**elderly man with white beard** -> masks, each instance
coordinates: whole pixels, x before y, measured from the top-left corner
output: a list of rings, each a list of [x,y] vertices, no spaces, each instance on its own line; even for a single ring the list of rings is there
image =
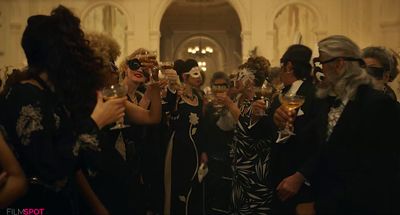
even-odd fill
[[[326,102],[321,107],[319,132],[325,141],[321,142],[318,156],[315,160],[315,168],[310,182],[315,192],[315,203],[314,207],[317,214],[400,214],[398,198],[400,194],[400,145],[398,139],[398,131],[400,131],[400,115],[397,103],[379,91],[373,89],[371,77],[365,71],[359,47],[351,40],[344,36],[331,36],[322,40],[318,43],[319,51],[319,59],[325,78],[317,87],[317,96]],[[282,124],[289,120],[294,121],[294,115],[283,108],[278,108],[274,115],[275,124]]]

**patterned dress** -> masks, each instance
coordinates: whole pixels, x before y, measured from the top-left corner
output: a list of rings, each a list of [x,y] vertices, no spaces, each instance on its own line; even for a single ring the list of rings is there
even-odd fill
[[[89,116],[85,119],[82,119],[82,123],[77,130],[64,105],[59,101],[57,96],[46,86],[44,82],[37,78],[43,89],[29,83],[20,83],[13,86],[6,94],[1,103],[1,122],[4,126],[8,143],[11,145],[24,171],[29,183],[29,189],[26,195],[15,203],[10,207],[17,208],[45,208],[45,214],[78,214],[76,197],[75,192],[78,190],[74,182],[75,172],[78,170],[77,161],[81,151],[86,150],[98,151],[97,131],[97,126]]]
[[[200,186],[197,177],[197,172],[200,164],[199,161],[199,156],[202,151],[200,137],[200,126],[202,111],[201,99],[196,95],[198,101],[198,105],[194,106],[186,102],[182,99],[178,99],[178,106],[177,111],[171,112],[171,126],[172,132],[167,151],[165,168],[166,196],[166,201],[165,214],[200,214],[202,210],[200,201],[202,199]]]
[[[269,168],[270,152],[270,147],[266,140],[257,140],[249,136],[250,118],[251,111],[249,102],[245,102],[241,107],[241,114],[234,133],[231,155],[233,159],[232,163],[233,173],[233,190],[232,194],[233,202],[233,214],[267,214],[270,210],[270,204],[272,196],[272,190],[267,183],[267,177]]]

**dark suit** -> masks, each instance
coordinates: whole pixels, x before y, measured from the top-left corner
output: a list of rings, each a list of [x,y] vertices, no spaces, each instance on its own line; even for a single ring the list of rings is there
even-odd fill
[[[316,197],[315,207],[318,214],[400,214],[399,208],[400,164],[400,143],[399,139],[400,123],[399,111],[396,102],[381,93],[366,86],[360,86],[354,100],[349,101],[342,113],[328,141],[321,145],[318,162],[312,182]],[[321,134],[326,134],[326,125],[329,108],[327,108],[322,116],[320,130]]]
[[[299,171],[306,179],[311,177],[312,170],[314,169],[314,159],[318,149],[318,145],[321,141],[321,137],[318,132],[317,125],[318,120],[317,116],[320,110],[320,100],[315,98],[315,88],[310,81],[304,81],[300,87],[296,94],[305,96],[305,102],[300,109],[305,114],[297,116],[294,125],[296,135],[292,136],[284,143],[275,143],[278,130],[272,122],[273,115],[276,109],[281,105],[277,97],[273,102],[270,110],[269,116],[259,121],[252,129],[252,134],[256,136],[263,134],[268,135],[272,143],[271,154],[271,159],[269,177],[269,181],[272,187],[276,188],[283,179]],[[293,214],[297,204],[304,202],[311,202],[313,198],[310,186],[303,184],[299,191],[296,195],[284,202],[280,201],[275,194],[273,198],[271,207],[273,214]]]

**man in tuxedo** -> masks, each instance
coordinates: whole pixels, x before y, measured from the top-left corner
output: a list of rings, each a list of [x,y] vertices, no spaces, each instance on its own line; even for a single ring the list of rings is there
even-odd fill
[[[317,214],[400,214],[398,197],[400,193],[400,147],[398,136],[400,129],[400,119],[398,107],[395,101],[382,93],[373,89],[371,77],[365,71],[359,47],[351,40],[344,36],[331,36],[318,42],[319,50],[319,59],[325,78],[317,88],[317,97],[327,100],[336,100],[333,105],[321,104],[322,113],[318,118],[319,125],[319,132],[324,141],[320,145],[318,156],[311,180],[311,185],[315,194],[315,210]],[[275,120],[281,123],[293,119],[283,112],[276,112]]]
[[[295,135],[289,136],[278,135],[278,131],[285,127],[286,122],[279,123],[275,123],[272,117],[275,111],[282,111],[287,110],[280,102],[277,96],[271,104],[268,116],[261,119],[252,127],[251,131],[253,136],[263,135],[267,134],[271,142],[271,157],[270,170],[268,179],[275,192],[274,193],[271,206],[272,214],[294,214],[303,208],[312,208],[311,202],[313,201],[312,191],[306,179],[311,177],[314,162],[313,161],[320,141],[316,132],[316,116],[319,106],[318,101],[315,97],[315,88],[312,82],[310,61],[312,53],[311,49],[303,45],[291,45],[281,58],[281,68],[280,77],[285,87],[282,93],[299,95],[304,96],[305,100],[303,106],[289,114],[296,115],[296,120],[291,122]],[[258,101],[253,104],[253,109],[262,108]]]

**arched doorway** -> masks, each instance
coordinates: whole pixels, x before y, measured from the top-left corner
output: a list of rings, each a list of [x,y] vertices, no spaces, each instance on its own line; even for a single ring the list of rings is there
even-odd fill
[[[241,24],[238,15],[230,3],[225,0],[205,1],[197,0],[199,1],[175,1],[171,3],[163,15],[160,26],[161,39],[160,40],[160,60],[170,60],[193,58],[199,61],[206,62],[206,74],[207,78],[206,83],[215,71],[223,71],[229,73],[236,69],[238,65],[242,63],[242,55]],[[212,48],[213,52],[206,55],[201,55],[201,49],[206,47]],[[197,45],[200,49],[197,54],[191,54],[187,51]],[[224,16],[224,19],[219,18]]]
[[[294,1],[290,3],[283,3],[272,13],[271,22],[267,28],[271,29],[273,33],[273,40],[272,45],[273,51],[272,64],[279,64],[279,60],[282,55],[290,45],[299,43],[307,46],[313,49],[313,53],[317,54],[317,41],[327,33],[321,29],[322,18],[317,9],[313,5],[303,1]]]
[[[126,34],[128,27],[128,21],[127,14],[120,6],[113,3],[107,2],[99,2],[86,9],[82,14],[82,25],[85,32],[97,32],[106,34],[112,37],[117,41],[121,48],[122,56],[125,56],[127,52],[127,43]],[[122,57],[117,60],[121,61]]]

